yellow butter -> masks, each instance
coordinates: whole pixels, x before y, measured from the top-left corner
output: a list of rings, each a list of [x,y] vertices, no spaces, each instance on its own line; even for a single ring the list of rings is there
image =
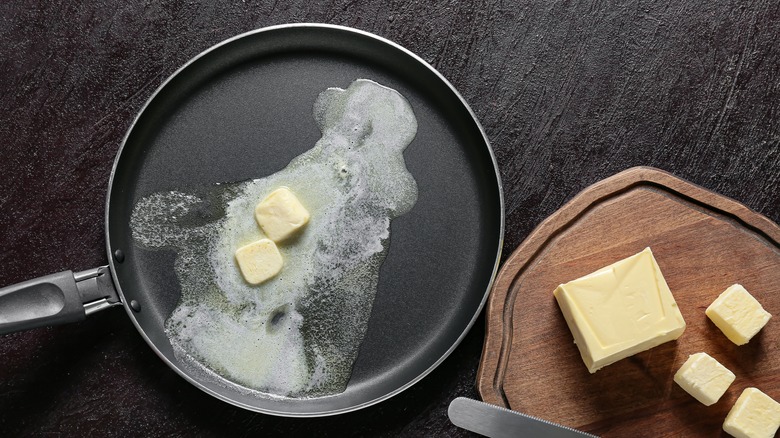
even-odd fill
[[[677,339],[683,332],[686,326],[683,318],[650,249],[646,248],[641,252],[583,277],[561,285],[553,292],[588,369],[592,373],[605,366],[668,341]]]
[[[265,198],[262,202],[258,204],[255,210],[255,217],[258,224],[267,237],[275,242],[279,242],[289,237],[299,229],[307,224],[310,218],[310,214],[293,193],[285,186],[274,191]]]
[[[728,288],[706,309],[705,313],[720,330],[733,342],[738,345],[744,345],[764,327],[771,317],[770,313],[764,310],[762,306],[742,285],[734,284]]]
[[[674,377],[674,381],[692,396],[704,405],[709,406],[717,402],[736,378],[734,374],[715,359],[703,352],[700,352],[689,356],[687,360],[677,372]]]
[[[245,280],[251,284],[259,284],[273,277],[281,271],[283,264],[283,259],[275,243],[268,239],[262,239],[239,248],[235,253],[235,257],[240,270]]]
[[[766,394],[756,388],[746,388],[742,393],[728,414],[723,424],[723,430],[736,438],[773,438],[780,427],[780,404]]]

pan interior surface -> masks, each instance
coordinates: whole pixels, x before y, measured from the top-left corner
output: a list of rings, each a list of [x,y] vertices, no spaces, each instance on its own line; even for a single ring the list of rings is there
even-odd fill
[[[378,37],[345,28],[319,25],[296,25],[256,31],[235,38],[204,52],[171,77],[147,104],[129,132],[116,163],[109,192],[107,226],[109,254],[122,249],[125,259],[111,264],[124,302],[135,300],[142,306],[140,312],[127,311],[151,346],[180,374],[207,392],[226,401],[254,411],[291,416],[318,416],[350,411],[381,401],[414,383],[440,363],[460,341],[481,310],[497,265],[503,235],[503,210],[500,182],[487,139],[465,103],[435,71],[405,50]],[[175,308],[181,291],[174,270],[175,252],[147,250],[134,244],[129,221],[135,203],[154,192],[177,191],[199,195],[218,183],[238,182],[267,176],[285,167],[291,159],[311,148],[321,136],[313,118],[312,106],[319,93],[330,87],[345,88],[358,78],[370,79],[400,92],[410,102],[418,122],[417,136],[403,153],[407,167],[418,183],[418,201],[411,211],[391,222],[389,251],[380,271],[379,285],[368,328],[346,390],[333,396],[305,399],[259,398],[201,380],[180,365],[164,332],[165,320]]]

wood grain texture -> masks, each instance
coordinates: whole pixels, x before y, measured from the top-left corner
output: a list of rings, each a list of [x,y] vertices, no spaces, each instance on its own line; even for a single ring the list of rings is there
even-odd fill
[[[477,383],[481,396],[486,401],[604,436],[718,436],[727,413],[743,389],[752,385],[780,400],[780,321],[771,321],[750,344],[740,347],[730,342],[705,315],[704,310],[729,285],[741,282],[772,314],[780,313],[780,226],[736,202],[652,168],[640,167],[624,171],[584,190],[534,230],[504,264],[496,280],[487,307],[487,334]],[[552,293],[557,286],[641,251],[650,246],[686,321],[686,330],[677,341],[669,342],[606,367],[591,375],[587,370]],[[706,408],[673,383],[673,375],[691,354],[703,351],[709,353],[737,375],[737,379],[719,403]]]
[[[117,0],[49,1],[18,0],[0,4],[0,286],[65,269],[81,270],[104,264],[103,207],[112,161],[128,125],[155,88],[188,59],[217,42],[254,28],[290,22],[324,22],[355,27],[391,39],[421,56],[450,80],[472,106],[494,146],[504,184],[507,219],[504,252],[506,256],[543,220],[584,187],[634,165],[652,165],[735,199],[778,223],[780,218],[780,3],[773,1],[552,1],[449,0],[432,2],[371,0],[281,1],[121,1]],[[10,335],[0,339],[0,429],[5,435],[178,436],[309,435],[315,430],[320,436],[466,436],[446,419],[447,402],[457,396],[478,397],[474,384],[484,333],[482,320],[444,364],[412,389],[380,405],[350,415],[312,420],[273,418],[236,409],[194,389],[153,355],[124,314],[111,312],[78,324]]]

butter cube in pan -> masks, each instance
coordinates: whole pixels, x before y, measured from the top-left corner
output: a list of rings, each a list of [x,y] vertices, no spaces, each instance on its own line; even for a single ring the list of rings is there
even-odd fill
[[[692,396],[704,405],[709,406],[717,402],[737,377],[732,372],[706,353],[701,352],[689,356],[687,360],[677,372],[674,377],[674,381]]]
[[[275,243],[268,239],[262,239],[239,248],[235,253],[235,257],[242,275],[247,282],[254,285],[259,284],[273,277],[281,271],[283,264],[283,259]]]
[[[770,313],[764,310],[761,304],[742,286],[737,283],[728,288],[706,309],[705,313],[720,330],[733,342],[738,345],[744,345],[764,327],[771,317]]]
[[[281,187],[270,194],[255,208],[255,217],[258,224],[267,237],[275,242],[279,242],[286,239],[291,236],[308,223],[310,216],[309,212],[300,202],[293,192],[285,187]]]
[[[553,292],[585,364],[591,373],[617,361],[679,337],[686,327],[685,321],[650,249],[646,250],[560,286]]]
[[[780,427],[780,404],[766,394],[756,388],[746,388],[739,397],[724,421],[723,430],[736,438],[773,438]]]

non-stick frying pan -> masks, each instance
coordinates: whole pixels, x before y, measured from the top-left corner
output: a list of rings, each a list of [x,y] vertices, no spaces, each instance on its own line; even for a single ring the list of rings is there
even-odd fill
[[[301,24],[266,28],[240,35],[204,51],[171,76],[150,98],[130,128],[116,159],[109,185],[106,212],[108,266],[75,274],[68,271],[0,289],[0,333],[83,319],[86,314],[121,303],[143,337],[171,368],[202,390],[222,400],[253,411],[290,416],[316,416],[347,412],[374,404],[404,390],[435,368],[459,343],[481,311],[498,264],[503,235],[503,198],[496,163],[487,139],[470,108],[450,84],[423,60],[392,42],[358,30],[329,25]],[[129,223],[132,210],[138,200],[153,193],[174,190],[196,194],[217,184],[264,177],[281,169],[293,158],[312,147],[321,135],[312,117],[312,106],[319,93],[329,87],[346,87],[357,78],[368,78],[399,91],[411,104],[418,121],[418,133],[404,153],[406,165],[418,183],[419,197],[413,210],[391,222],[390,250],[381,268],[379,286],[366,333],[346,391],[332,396],[306,399],[258,398],[206,381],[184,369],[174,355],[163,325],[177,303],[181,291],[173,268],[176,255],[173,251],[150,251],[134,244]]]

